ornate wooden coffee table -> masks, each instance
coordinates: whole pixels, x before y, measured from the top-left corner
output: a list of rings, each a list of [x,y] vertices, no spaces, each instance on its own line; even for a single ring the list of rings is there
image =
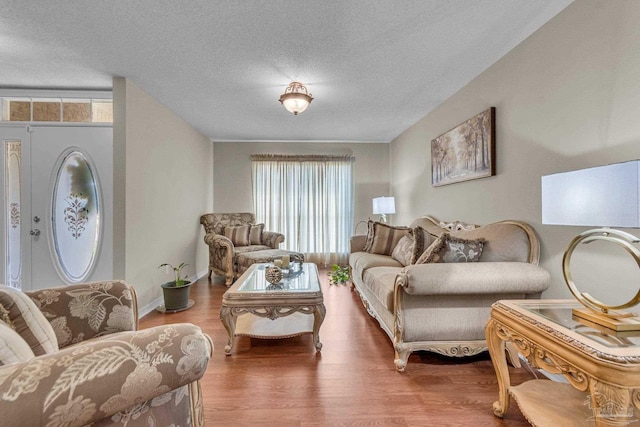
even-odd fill
[[[269,264],[255,264],[242,274],[234,284],[223,295],[220,317],[228,335],[228,343],[225,347],[226,356],[231,354],[235,336],[248,336],[258,338],[287,338],[312,332],[315,349],[320,352],[322,345],[319,339],[319,330],[326,313],[316,265],[311,263],[295,264],[289,275],[276,285],[269,284],[265,278],[265,267]]]
[[[523,414],[535,426],[605,426],[640,425],[640,331],[630,332],[615,332],[573,317],[571,308],[582,307],[576,300],[502,300],[492,306],[491,318],[486,327],[486,338],[493,363],[496,370],[499,387],[499,400],[494,403],[493,409],[496,416],[502,417],[508,411],[510,396],[515,399]],[[511,342],[533,367],[564,376],[568,383],[563,383],[540,379],[527,381],[517,386],[511,386],[505,356],[505,342]]]

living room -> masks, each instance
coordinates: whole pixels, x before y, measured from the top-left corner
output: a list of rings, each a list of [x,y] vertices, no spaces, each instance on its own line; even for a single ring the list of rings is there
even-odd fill
[[[196,278],[207,276],[208,249],[203,242],[204,233],[198,221],[201,214],[214,211],[249,212],[253,210],[250,168],[251,154],[345,154],[354,156],[355,213],[354,225],[371,217],[371,198],[382,195],[394,195],[397,212],[389,218],[392,224],[405,225],[422,215],[432,215],[442,220],[486,224],[506,219],[525,221],[535,229],[541,242],[540,265],[550,272],[552,279],[543,299],[571,297],[562,275],[562,256],[569,243],[583,228],[542,224],[540,178],[546,175],[640,158],[640,127],[635,113],[640,110],[640,89],[636,83],[640,70],[640,4],[631,0],[576,0],[527,38],[387,144],[360,142],[249,142],[215,141],[207,137],[139,87],[134,76],[113,77],[114,122],[113,235],[113,277],[135,284],[141,315],[152,312],[162,297],[158,284],[166,276],[156,267],[166,261],[184,261],[190,264],[189,276]],[[431,186],[430,141],[491,106],[496,108],[496,176],[440,187]],[[585,278],[614,277],[604,285],[594,280],[586,282],[583,291],[623,298],[634,291],[628,283],[636,283],[636,271],[619,265],[620,254],[599,249],[582,261],[578,269]],[[393,352],[388,341],[379,341],[384,350]],[[207,321],[218,322],[217,313],[211,313]],[[305,115],[313,115],[312,103]]]

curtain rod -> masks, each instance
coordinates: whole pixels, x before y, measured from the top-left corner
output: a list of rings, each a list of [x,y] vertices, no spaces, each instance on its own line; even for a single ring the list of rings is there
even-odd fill
[[[254,154],[250,156],[252,161],[298,161],[302,162],[307,161],[311,162],[314,161],[355,161],[355,157],[351,155],[289,155],[267,154]]]

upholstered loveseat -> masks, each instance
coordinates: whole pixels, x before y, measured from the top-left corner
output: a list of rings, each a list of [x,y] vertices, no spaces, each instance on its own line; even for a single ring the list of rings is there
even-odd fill
[[[207,368],[213,348],[212,342],[197,326],[190,324],[170,324],[137,331],[137,305],[135,290],[123,281],[110,281],[46,289],[25,293],[0,285],[0,397],[0,423],[3,427],[22,426],[151,426],[203,426],[204,418],[199,380]]]
[[[209,246],[209,278],[212,272],[225,276],[225,283],[228,287],[244,270],[238,263],[238,255],[249,252],[262,251],[278,248],[285,238],[283,234],[264,230],[264,224],[255,224],[255,215],[251,213],[209,213],[201,216],[200,221],[205,230],[204,242]]]
[[[484,327],[489,318],[491,304],[500,299],[517,299],[538,298],[548,286],[550,279],[549,272],[538,266],[539,254],[539,242],[533,229],[521,221],[504,221],[478,227],[457,222],[446,224],[426,215],[417,219],[407,227],[391,227],[370,221],[368,235],[354,236],[351,240],[351,253],[349,259],[352,285],[358,292],[369,314],[374,317],[393,342],[397,370],[404,371],[409,356],[413,351],[426,350],[449,356],[470,356],[487,350],[484,334]]]

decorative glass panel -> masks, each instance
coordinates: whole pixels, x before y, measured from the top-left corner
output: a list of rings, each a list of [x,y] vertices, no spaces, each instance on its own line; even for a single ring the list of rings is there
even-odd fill
[[[92,122],[97,123],[113,123],[113,104],[112,100],[97,100],[93,99],[92,102]]]
[[[101,213],[100,190],[97,178],[88,160],[82,152],[73,150],[66,153],[59,165],[53,192],[51,218],[56,261],[60,272],[68,281],[77,283],[82,281],[89,276],[94,266],[101,236]]]
[[[61,103],[58,99],[58,101],[33,101],[33,121],[48,121],[59,122],[61,118]]]
[[[91,122],[91,101],[88,99],[63,99],[63,122]]]
[[[9,286],[20,289],[21,287],[21,272],[22,268],[21,247],[21,175],[21,141],[5,141],[5,192],[6,210],[5,214],[6,222],[5,228],[7,237],[6,242],[6,282]]]

